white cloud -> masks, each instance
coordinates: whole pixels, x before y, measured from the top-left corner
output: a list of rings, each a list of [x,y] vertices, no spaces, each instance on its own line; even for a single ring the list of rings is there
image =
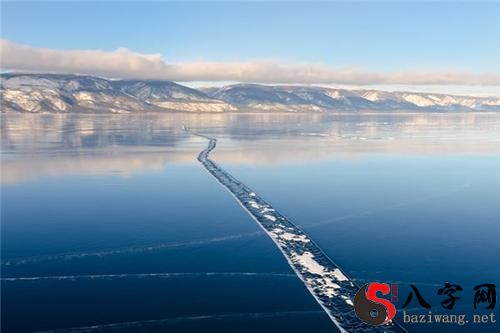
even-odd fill
[[[62,50],[33,47],[2,39],[0,43],[0,66],[3,71],[8,70],[88,74],[106,77],[130,79],[160,79],[178,81],[226,81],[272,83],[331,84],[371,85],[376,84],[392,85],[396,84],[415,85],[450,85],[500,85],[500,73],[476,73],[453,71],[410,71],[385,73],[354,69],[336,69],[323,64],[293,63],[286,63],[275,61],[215,62],[204,61],[169,63],[162,59],[160,54],[141,54],[122,48],[112,51],[88,50]]]

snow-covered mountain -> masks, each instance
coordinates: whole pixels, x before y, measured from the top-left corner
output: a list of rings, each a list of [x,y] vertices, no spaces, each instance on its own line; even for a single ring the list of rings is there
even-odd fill
[[[36,112],[111,112],[115,113],[128,112],[161,111],[173,111],[212,112],[235,111],[236,109],[223,101],[212,98],[202,92],[168,81],[140,81],[110,80],[89,76],[49,74],[2,74],[0,81],[0,94],[3,111]]]
[[[0,75],[0,99],[2,111],[33,112],[111,112],[115,113],[128,112],[166,111],[211,112],[246,111],[277,112],[318,112],[341,111],[389,111],[393,110],[410,111],[500,111],[500,97],[475,97],[428,93],[402,92],[390,92],[374,90],[352,90],[304,86],[275,86],[252,84],[238,84],[217,88],[194,89],[169,81],[123,80],[110,80],[91,76],[52,74],[29,74],[7,73]]]
[[[247,110],[269,111],[273,110],[282,111],[328,111],[332,110],[343,111],[352,111],[373,110],[380,111],[389,110],[426,111],[500,111],[500,98],[473,97],[426,93],[400,92],[389,92],[374,90],[350,90],[320,87],[300,86],[266,86],[251,84],[237,84],[228,86],[215,90],[211,88],[204,91],[211,96],[235,105],[240,109]]]

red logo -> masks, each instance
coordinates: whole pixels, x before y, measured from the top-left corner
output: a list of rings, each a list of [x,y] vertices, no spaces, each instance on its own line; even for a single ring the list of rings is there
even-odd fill
[[[354,301],[354,308],[357,316],[366,323],[374,326],[386,324],[393,319],[396,314],[396,307],[392,302],[385,298],[379,297],[378,292],[383,296],[391,293],[391,286],[386,283],[382,283],[372,282],[372,283],[364,285],[355,296]],[[397,301],[397,285],[392,285],[392,301]]]

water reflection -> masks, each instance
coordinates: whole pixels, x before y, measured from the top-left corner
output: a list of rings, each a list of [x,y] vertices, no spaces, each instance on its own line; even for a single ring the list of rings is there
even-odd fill
[[[183,125],[220,138],[220,150],[214,155],[219,161],[250,164],[299,163],[306,161],[336,158],[355,158],[364,153],[383,152],[410,154],[457,154],[500,153],[500,115],[489,113],[431,114],[342,114],[330,115],[312,114],[157,114],[101,115],[93,114],[49,115],[3,114],[1,119],[2,183],[10,183],[47,176],[74,174],[116,173],[126,176],[145,169],[159,169],[171,162],[194,163],[196,154],[203,146],[203,142],[188,135],[183,129]]]
[[[402,284],[416,283],[428,297],[444,280],[467,286],[487,282],[498,283],[498,222],[500,214],[498,202],[500,142],[500,114],[345,114],[341,115],[257,114],[26,115],[2,114],[2,275],[10,280],[2,282],[2,317],[7,319],[3,331],[22,332],[92,326],[124,332],[134,330],[199,332],[205,330],[221,332],[247,332],[268,331],[271,326],[275,332],[332,332],[332,325],[298,280],[289,277],[290,269],[272,243],[226,191],[207,175],[195,158],[207,141],[188,135],[182,127],[219,138],[213,158],[304,228],[326,253],[358,281],[398,281]],[[435,325],[411,328],[412,333],[435,330]],[[459,312],[471,311],[470,303],[464,302]],[[206,318],[198,322],[177,318]],[[448,332],[458,332],[457,327],[449,327]],[[296,313],[315,313],[308,317]]]

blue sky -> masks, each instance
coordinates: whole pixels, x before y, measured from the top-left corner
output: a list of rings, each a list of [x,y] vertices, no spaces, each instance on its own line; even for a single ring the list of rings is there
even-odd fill
[[[301,63],[319,63],[337,68],[352,68],[381,72],[435,70],[492,73],[500,73],[500,3],[435,3],[375,2],[353,3],[306,3],[286,2],[264,3],[259,2],[233,3],[228,2],[216,3],[128,2],[117,1],[104,3],[82,2],[2,2],[2,38],[12,42],[37,48],[115,51],[120,46],[137,53],[158,54],[167,62],[205,61],[226,62],[243,62],[257,59]]]

